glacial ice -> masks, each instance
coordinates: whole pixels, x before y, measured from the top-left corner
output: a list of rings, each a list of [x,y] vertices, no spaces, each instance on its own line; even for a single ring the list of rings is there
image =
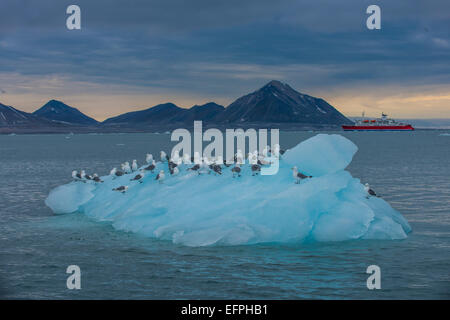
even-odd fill
[[[167,163],[158,163],[154,174],[147,173],[142,183],[129,181],[136,174],[129,174],[114,179],[110,176],[100,177],[105,183],[73,182],[52,189],[45,203],[57,214],[82,213],[99,221],[109,221],[116,229],[170,241],[188,246],[233,245],[279,242],[343,241],[357,239],[404,239],[411,230],[407,221],[382,198],[368,197],[361,182],[345,170],[358,148],[349,140],[339,135],[319,134],[297,145],[282,156],[279,171],[276,175],[266,175],[252,176],[248,165],[242,168],[242,177],[233,179],[230,168],[223,167],[223,175],[205,174],[199,175],[185,169],[191,165],[180,165],[180,175],[172,177],[168,174]],[[295,164],[301,172],[314,177],[295,184],[291,169]],[[162,185],[155,181],[155,174],[161,169],[166,171],[166,179]],[[128,191],[123,194],[111,190],[122,185],[129,185]]]
[[[332,135],[332,138],[325,138],[328,136],[323,134],[319,134],[300,143],[297,147],[287,151],[283,158],[285,162],[293,166],[297,166],[310,175],[315,176],[321,176],[326,174],[333,173],[346,168],[350,163],[357,150],[357,146],[349,140],[340,135]]]

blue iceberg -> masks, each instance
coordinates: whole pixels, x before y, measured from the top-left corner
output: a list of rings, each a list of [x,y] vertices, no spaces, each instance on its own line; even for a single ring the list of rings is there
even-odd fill
[[[284,154],[279,162],[278,174],[253,176],[249,165],[242,166],[241,178],[232,178],[231,168],[224,167],[222,175],[200,174],[186,170],[189,166],[181,163],[178,176],[168,176],[167,163],[158,162],[154,174],[148,173],[141,181],[130,181],[136,174],[127,174],[120,177],[102,176],[103,183],[85,182],[72,182],[58,187],[51,191],[45,203],[57,214],[82,213],[99,221],[110,221],[114,228],[189,246],[238,245],[274,242],[283,243],[321,241],[342,241],[358,239],[404,239],[411,230],[407,220],[380,197],[369,197],[359,179],[352,177],[346,169],[357,150],[356,144],[340,135],[319,134],[299,144]],[[312,177],[295,184],[291,169],[295,165],[299,170]],[[167,172],[167,179],[161,184],[154,180],[157,172],[162,169]],[[122,185],[130,186],[124,194],[111,190]]]

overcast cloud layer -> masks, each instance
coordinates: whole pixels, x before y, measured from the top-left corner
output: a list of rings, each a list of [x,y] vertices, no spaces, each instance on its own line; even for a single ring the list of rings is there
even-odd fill
[[[329,0],[311,1],[222,0],[108,1],[104,0],[48,1],[2,0],[0,4],[0,101],[32,111],[51,97],[65,99],[100,119],[123,111],[145,107],[164,101],[175,101],[183,107],[212,100],[225,104],[243,94],[256,89],[272,79],[285,81],[298,90],[332,99],[336,98],[342,110],[351,113],[364,106],[377,109],[377,101],[370,105],[371,99],[376,99],[376,93],[407,99],[409,95],[431,97],[433,110],[415,110],[421,106],[410,103],[412,110],[398,110],[403,116],[433,112],[431,117],[450,116],[449,96],[450,80],[450,1],[341,1]],[[369,4],[378,4],[382,10],[382,30],[370,31],[365,27],[366,9]],[[66,9],[71,3],[81,6],[82,30],[68,31],[65,26]],[[352,98],[357,96],[368,101],[346,105],[344,97]]]

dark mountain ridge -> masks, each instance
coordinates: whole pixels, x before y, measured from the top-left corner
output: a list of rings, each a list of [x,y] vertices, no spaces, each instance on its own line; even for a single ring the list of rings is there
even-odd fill
[[[109,118],[102,122],[103,125],[145,124],[157,123],[160,124],[170,122],[173,118],[185,113],[186,109],[181,108],[172,103],[163,103],[155,106],[144,110],[129,112],[115,117]]]
[[[51,100],[31,114],[0,104],[0,126],[13,128],[18,127],[44,127],[48,128],[59,127],[58,132],[65,126],[81,131],[92,130],[113,130],[149,131],[156,129],[172,128],[177,126],[192,127],[194,120],[202,120],[206,126],[225,127],[229,125],[244,127],[278,126],[286,129],[293,128],[298,129],[303,127],[308,128],[319,127],[317,128],[335,127],[352,122],[323,99],[314,97],[298,92],[286,84],[279,81],[272,80],[260,89],[239,98],[225,108],[213,102],[194,106],[188,109],[181,108],[170,102],[161,104],[142,110],[129,112],[107,119],[101,123],[74,108],[56,100]]]
[[[338,125],[352,122],[324,100],[300,93],[291,88],[289,85],[273,80],[258,90],[254,92],[239,98],[228,106],[222,114],[215,119],[219,122],[232,123],[249,122],[294,123],[317,124],[329,124]]]
[[[0,127],[21,127],[28,126],[33,127],[31,126],[47,125],[51,123],[45,120],[26,112],[22,111],[10,106],[5,105],[0,102]]]
[[[60,101],[54,100],[50,100],[44,105],[33,113],[35,115],[41,118],[44,118],[53,121],[57,121],[70,124],[83,125],[96,125],[100,122],[84,114],[77,109],[67,105]]]

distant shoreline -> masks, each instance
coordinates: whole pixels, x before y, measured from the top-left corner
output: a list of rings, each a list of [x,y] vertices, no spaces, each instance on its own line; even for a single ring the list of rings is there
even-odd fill
[[[178,127],[169,127],[149,128],[145,129],[141,128],[93,128],[75,128],[67,129],[57,128],[58,130],[54,128],[42,128],[38,129],[22,128],[0,128],[0,135],[21,135],[44,134],[66,135],[75,134],[114,134],[121,133],[125,134],[130,133],[143,133],[166,134],[182,126]],[[245,130],[249,128],[264,128],[271,129],[276,128],[286,132],[305,131],[323,132],[330,131],[352,132],[350,131],[344,131],[340,126],[308,127],[277,127],[272,125],[260,126],[259,127],[248,125],[250,126],[234,126],[230,124],[229,126],[205,126],[204,129],[212,128],[216,128],[220,130],[241,128]],[[450,128],[419,128],[415,128],[416,131],[448,131]],[[185,128],[192,132],[194,128]],[[391,132],[389,131],[380,131],[383,132]]]

